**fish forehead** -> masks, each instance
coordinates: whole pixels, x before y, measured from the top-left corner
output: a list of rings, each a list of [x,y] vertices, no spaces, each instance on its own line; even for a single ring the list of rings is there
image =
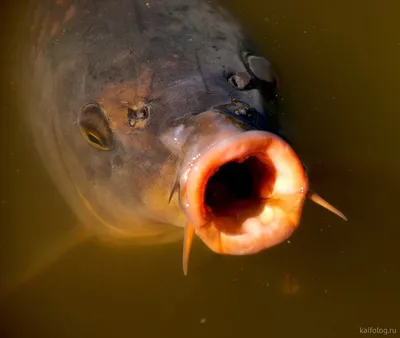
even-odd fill
[[[209,84],[204,79],[204,74],[217,71],[221,74],[229,69],[233,56],[237,56],[239,43],[242,36],[239,28],[226,17],[222,20],[212,20],[220,17],[220,12],[214,12],[206,1],[192,0],[184,2],[178,0],[141,2],[123,0],[117,2],[108,0],[98,1],[59,0],[36,3],[32,33],[36,38],[34,46],[34,77],[44,90],[36,89],[38,104],[53,111],[53,119],[62,121],[62,128],[67,128],[68,123],[76,122],[80,109],[90,101],[100,102],[111,120],[115,130],[128,133],[129,129],[126,123],[126,112],[128,107],[139,109],[154,92],[162,92],[174,83],[200,74],[203,78],[203,91],[207,92]],[[178,93],[173,95],[182,97],[182,103],[188,102],[187,97],[194,97],[193,91],[184,94]],[[61,28],[56,31],[52,28],[56,23]],[[240,65],[240,61],[237,57],[233,64]]]
[[[213,10],[206,1],[192,0],[184,2],[177,0],[141,2],[123,0],[118,2],[107,0],[100,1],[72,0],[46,2],[47,6],[38,3],[40,11],[36,11],[32,33],[35,37],[34,59],[41,61],[45,60],[53,84],[46,84],[54,106],[64,106],[66,116],[62,120],[75,118],[81,107],[91,101],[101,101],[117,131],[130,132],[125,123],[127,107],[141,107],[152,92],[161,92],[167,89],[171,84],[184,79],[217,71],[221,74],[242,66],[237,54],[242,37],[240,29],[230,21],[230,16],[222,16],[223,20],[214,20],[227,13]],[[54,96],[55,87],[65,95]],[[203,79],[204,90],[209,91],[209,84]],[[119,102],[112,96],[121,96]],[[68,100],[68,96],[74,96],[74,100]],[[60,28],[55,32],[54,25]],[[39,79],[44,75],[36,74]]]
[[[43,49],[49,42],[56,48],[69,42],[69,47],[73,47],[72,42],[76,45],[84,46],[83,54],[91,57],[92,65],[101,67],[105,64],[129,66],[127,62],[129,55],[138,62],[140,58],[145,63],[154,63],[157,59],[160,69],[170,68],[171,64],[179,60],[180,65],[187,64],[190,69],[196,61],[196,53],[200,54],[210,43],[215,42],[213,48],[227,47],[232,44],[232,37],[237,38],[240,33],[235,25],[229,25],[226,17],[218,22],[211,19],[220,17],[220,11],[216,12],[205,1],[191,0],[184,2],[176,0],[148,2],[152,5],[148,7],[145,2],[131,1],[87,1],[67,0],[65,1],[50,1],[37,3],[31,30],[36,45]],[[136,66],[130,63],[131,67],[124,70],[128,72]],[[174,73],[181,73],[186,70],[182,70]]]
[[[212,9],[206,1],[194,0],[185,1],[175,0],[142,2],[124,0],[118,1],[102,0],[98,1],[74,0],[40,2],[36,5],[42,10],[34,14],[36,19],[41,12],[41,20],[35,19],[36,34],[38,38],[34,50],[34,81],[41,83],[35,90],[38,109],[36,120],[52,120],[59,135],[53,135],[64,145],[65,134],[75,138],[79,112],[89,102],[98,101],[109,119],[113,131],[126,135],[133,132],[127,122],[127,108],[140,109],[151,99],[159,97],[157,108],[151,117],[152,125],[148,132],[156,136],[163,127],[162,120],[191,112],[204,108],[210,103],[229,98],[225,90],[220,90],[219,84],[210,85],[206,75],[217,73],[222,77],[223,71],[243,67],[237,54],[242,35],[239,27],[229,18]],[[55,34],[51,27],[54,22],[61,22],[60,28]],[[189,90],[183,83],[201,77],[200,81],[191,81],[192,85]],[[211,102],[210,98],[213,90],[220,91]],[[180,87],[173,90],[170,87],[180,83]],[[225,20],[214,20],[221,17]],[[142,145],[142,141],[134,143]],[[85,146],[79,146],[83,151]]]

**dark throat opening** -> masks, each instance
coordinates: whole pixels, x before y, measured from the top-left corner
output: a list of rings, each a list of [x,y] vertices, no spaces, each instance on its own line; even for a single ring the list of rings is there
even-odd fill
[[[209,180],[206,185],[205,198],[205,205],[207,210],[211,212],[213,216],[222,217],[236,217],[237,219],[250,217],[260,213],[265,201],[268,196],[262,196],[260,191],[271,192],[275,181],[276,171],[269,161],[260,160],[259,156],[254,155],[247,158],[243,161],[235,161],[229,162],[221,166]]]

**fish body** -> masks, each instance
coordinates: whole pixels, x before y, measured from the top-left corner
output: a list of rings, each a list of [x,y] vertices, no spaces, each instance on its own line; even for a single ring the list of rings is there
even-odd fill
[[[74,212],[91,233],[101,240],[122,243],[156,244],[184,239],[184,268],[186,272],[191,242],[195,234],[214,252],[234,255],[251,254],[280,243],[289,237],[299,224],[304,201],[310,193],[306,174],[300,161],[291,147],[277,134],[276,121],[270,109],[276,98],[276,79],[270,62],[260,54],[239,24],[222,8],[203,0],[178,0],[150,1],[124,0],[116,1],[58,0],[32,3],[32,23],[25,80],[28,120],[40,155],[51,177]]]

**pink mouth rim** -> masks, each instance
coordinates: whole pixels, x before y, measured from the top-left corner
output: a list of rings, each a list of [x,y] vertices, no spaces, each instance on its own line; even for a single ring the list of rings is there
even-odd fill
[[[216,252],[240,255],[254,253],[277,244],[288,238],[297,227],[300,219],[303,205],[308,189],[308,181],[302,164],[293,150],[286,142],[276,135],[268,132],[260,131],[249,131],[232,136],[215,144],[188,165],[186,172],[181,176],[181,199],[188,221],[193,227],[196,233],[205,243],[211,249]],[[260,224],[260,228],[253,226],[244,227],[244,233],[240,235],[225,234],[209,224],[209,218],[205,206],[205,192],[207,183],[214,173],[222,166],[227,163],[244,159],[251,156],[266,158],[274,165],[277,174],[272,190],[269,194],[268,198],[276,201],[273,206],[279,208],[275,218],[270,223]]]

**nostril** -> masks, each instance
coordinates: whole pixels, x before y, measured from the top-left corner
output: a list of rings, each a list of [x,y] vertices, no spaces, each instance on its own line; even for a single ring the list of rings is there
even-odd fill
[[[229,77],[228,80],[229,84],[230,84],[235,88],[242,90],[249,84],[251,79],[250,75],[244,72],[238,72]]]
[[[134,109],[130,107],[127,108],[127,115],[128,125],[131,127],[135,127],[141,121],[145,121],[149,116],[149,108],[148,106],[144,106],[138,109]]]
[[[251,108],[241,106],[235,110],[235,114],[239,116],[245,117],[245,118],[250,120],[254,118],[255,116],[255,110]]]

